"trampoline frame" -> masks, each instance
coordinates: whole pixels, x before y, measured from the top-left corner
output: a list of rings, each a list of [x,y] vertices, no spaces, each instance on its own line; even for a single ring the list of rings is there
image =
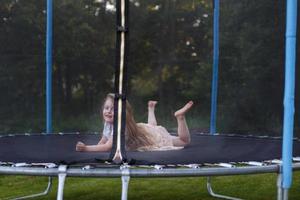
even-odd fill
[[[281,199],[284,194],[287,199],[287,192],[281,188],[282,177],[281,172],[282,168],[281,164],[275,164],[256,166],[251,166],[251,165],[240,167],[235,167],[235,165],[230,164],[226,165],[224,164],[217,164],[213,167],[201,167],[193,165],[185,166],[189,168],[170,168],[162,166],[153,166],[150,168],[137,168],[140,166],[130,166],[125,164],[115,168],[109,167],[87,169],[86,167],[81,168],[69,167],[66,165],[60,165],[54,168],[28,167],[20,167],[0,166],[0,174],[5,175],[11,175],[44,176],[48,176],[49,179],[47,187],[45,191],[37,194],[14,198],[12,199],[25,199],[44,195],[48,194],[51,188],[52,181],[52,177],[58,177],[58,185],[57,200],[63,200],[64,186],[66,177],[95,177],[116,178],[121,177],[122,183],[122,200],[127,200],[130,177],[139,178],[170,177],[209,177],[207,181],[207,189],[210,195],[218,198],[227,199],[240,199],[214,193],[212,187],[210,177],[216,176],[247,175],[265,173],[278,173],[277,184],[277,199]],[[300,170],[300,161],[292,165],[293,170]],[[215,166],[219,165],[219,167]]]

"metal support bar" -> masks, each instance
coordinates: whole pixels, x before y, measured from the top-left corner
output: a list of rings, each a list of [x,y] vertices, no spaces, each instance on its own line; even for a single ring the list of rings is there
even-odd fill
[[[279,174],[277,180],[277,200],[288,200],[288,189],[284,189],[281,185],[282,185],[282,174]]]
[[[218,167],[212,167],[190,168],[178,168],[180,169],[172,168],[167,168],[159,170],[146,168],[147,169],[136,169],[134,168],[130,169],[130,176],[133,177],[192,177],[201,176],[203,177],[214,176],[237,175],[246,174],[275,173],[280,173],[279,165],[267,165],[265,166],[252,166],[228,168]],[[16,167],[0,166],[0,174],[5,175],[11,174],[12,175],[22,175],[45,176],[58,176],[59,172],[57,168],[51,168],[29,167]],[[119,177],[123,175],[121,170],[117,168],[94,168],[87,170],[83,170],[80,168],[70,167],[67,171],[68,177]],[[293,170],[300,170],[300,163],[293,163]]]
[[[125,175],[121,177],[122,181],[122,200],[127,200],[128,194],[128,189],[130,178],[130,176],[126,175]]]
[[[52,183],[52,177],[48,177],[48,184],[45,190],[44,191],[44,192],[34,194],[20,197],[13,198],[10,200],[17,200],[26,199],[33,198],[41,196],[47,195],[51,189]]]
[[[213,189],[212,191],[211,183],[211,179],[209,176],[207,179],[207,189],[209,194],[214,197],[223,199],[236,200],[241,200],[243,199],[227,196],[214,193]]]
[[[59,170],[58,179],[58,185],[57,200],[63,200],[63,195],[64,185],[67,173],[67,166],[65,165],[60,165],[58,169]]]
[[[288,200],[288,189],[283,189],[283,200]]]
[[[123,200],[127,200],[128,194],[128,190],[130,178],[130,171],[128,167],[121,167],[122,173],[121,180],[122,178],[122,195],[121,199]]]
[[[277,180],[277,200],[282,200],[282,189],[281,185],[282,181],[282,174],[280,173],[278,173]]]

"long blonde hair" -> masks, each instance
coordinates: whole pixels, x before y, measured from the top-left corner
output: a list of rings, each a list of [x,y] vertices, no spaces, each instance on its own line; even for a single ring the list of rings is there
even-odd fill
[[[154,144],[153,140],[149,137],[149,133],[141,126],[138,126],[136,122],[135,121],[133,114],[133,110],[129,102],[126,99],[126,123],[125,140],[126,148],[129,150],[134,150],[143,149],[143,147],[147,147],[155,145]],[[115,96],[113,93],[108,93],[105,99],[105,101],[110,98],[113,102]]]

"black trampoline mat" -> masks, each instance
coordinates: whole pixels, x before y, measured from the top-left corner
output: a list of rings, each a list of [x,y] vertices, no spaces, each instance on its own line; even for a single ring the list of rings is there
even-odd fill
[[[197,134],[192,134],[192,141],[190,145],[180,150],[145,152],[127,152],[127,160],[132,164],[191,164],[195,163],[199,164],[208,163],[234,162],[255,161],[263,161],[281,158],[281,152],[282,140],[280,139],[234,136]],[[23,135],[9,136],[4,136],[0,138],[0,162],[27,163],[43,163],[70,164],[103,162],[109,158],[110,152],[75,152],[75,146],[78,140],[88,144],[97,144],[101,135],[91,134],[52,134],[44,135],[40,134],[28,136]],[[294,157],[300,156],[300,142],[295,139],[294,144],[293,152]]]

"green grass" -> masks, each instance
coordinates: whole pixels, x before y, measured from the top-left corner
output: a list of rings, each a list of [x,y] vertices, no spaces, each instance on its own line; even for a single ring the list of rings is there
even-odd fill
[[[194,178],[131,178],[128,197],[132,200],[166,200],[173,199],[180,200],[193,199],[211,200],[216,198],[210,197],[206,190],[206,178],[202,177]],[[244,199],[265,200],[276,199],[276,174],[262,174],[258,175],[246,175],[234,176],[214,177],[212,180],[214,191],[221,194],[230,195]],[[121,182],[120,178],[67,178],[65,185],[64,196],[64,200],[87,200],[100,199],[105,200],[116,199],[120,199],[121,193]],[[46,186],[48,179],[47,177],[6,176],[0,176],[0,199],[5,199],[5,197],[13,197],[42,191]],[[293,178],[293,185],[289,192],[289,200],[300,200],[300,172],[295,172]],[[56,199],[57,184],[57,180],[55,177],[52,189],[49,195],[43,197],[35,198],[37,200]]]

